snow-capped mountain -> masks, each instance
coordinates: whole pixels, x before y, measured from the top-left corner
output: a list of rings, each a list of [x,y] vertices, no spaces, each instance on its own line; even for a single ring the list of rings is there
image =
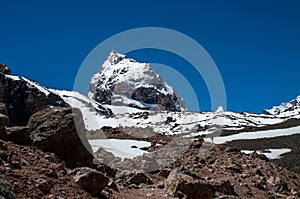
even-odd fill
[[[146,110],[158,110],[181,111],[185,110],[184,100],[178,95],[176,91],[163,80],[160,75],[153,70],[149,64],[145,63],[140,63],[114,51],[112,51],[109,55],[98,73],[95,74],[91,79],[90,84],[89,97],[103,104],[119,106],[128,106]]]
[[[288,116],[292,116],[299,115],[300,113],[300,96],[297,96],[296,98],[286,103],[282,103],[278,106],[275,106],[271,109],[267,109],[262,112],[266,114],[281,116],[282,117]]]

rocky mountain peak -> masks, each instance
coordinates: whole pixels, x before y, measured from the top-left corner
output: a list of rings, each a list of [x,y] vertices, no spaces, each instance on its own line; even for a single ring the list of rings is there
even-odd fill
[[[287,116],[298,115],[300,112],[300,95],[294,99],[288,102],[281,103],[279,106],[274,106],[270,109],[266,109],[262,111],[264,112],[262,113],[270,115]]]
[[[4,64],[0,63],[0,72],[4,74],[11,75],[12,72],[11,71],[6,64]]]
[[[115,65],[119,63],[119,62],[125,58],[126,58],[126,56],[116,52],[117,51],[112,50],[107,58],[107,59],[110,63],[111,65]]]
[[[125,55],[112,51],[106,59],[99,72],[92,77],[90,83],[89,97],[101,103],[119,106],[129,106],[142,109],[178,111],[186,110],[184,102],[177,92],[163,80],[161,76],[154,71],[148,63],[140,63],[133,59],[127,58]]]

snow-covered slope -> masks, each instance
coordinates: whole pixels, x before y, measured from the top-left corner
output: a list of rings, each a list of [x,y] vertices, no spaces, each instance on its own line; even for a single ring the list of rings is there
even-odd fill
[[[276,106],[275,106],[271,109],[264,110],[263,112],[267,114],[280,116],[281,117],[285,117],[296,116],[300,114],[300,96],[297,96],[297,97],[289,102],[285,103],[280,104],[282,105]]]
[[[245,140],[252,139],[271,138],[283,136],[286,136],[300,133],[300,126],[296,126],[298,127],[294,127],[282,129],[269,130],[250,132],[245,132],[237,134],[226,136],[218,137],[214,138],[214,143],[219,144],[220,144],[236,140],[242,140],[247,139]],[[210,140],[207,138],[204,139],[209,142]]]
[[[159,112],[153,111],[142,111],[138,109],[130,109],[131,113],[124,113],[127,107],[123,107],[123,110],[118,113],[115,112],[115,116],[112,118],[102,119],[99,118],[98,124],[103,124],[102,126],[120,127],[119,126],[131,128],[151,128],[155,132],[168,135],[179,134],[185,134],[189,137],[204,134],[208,134],[212,133],[208,129],[217,125],[220,129],[227,130],[241,130],[247,127],[262,127],[268,125],[280,123],[288,119],[289,118],[281,118],[270,115],[246,113],[222,112],[183,112],[173,112],[163,111]],[[114,110],[114,105],[109,107]]]
[[[185,106],[182,99],[173,88],[163,81],[160,75],[153,70],[149,64],[145,63],[140,63],[114,51],[112,51],[102,66],[99,72],[93,76],[90,82],[90,88],[88,96],[103,104],[106,104],[118,106],[128,106],[143,109],[181,111],[185,110]]]
[[[74,91],[70,91],[60,90],[49,89],[49,91],[54,93],[58,95],[68,104],[72,107],[80,109],[82,113],[84,122],[87,129],[100,129],[98,128],[104,124],[100,120],[104,120],[113,116],[113,115],[112,111],[108,108],[107,108],[95,101],[79,93]]]

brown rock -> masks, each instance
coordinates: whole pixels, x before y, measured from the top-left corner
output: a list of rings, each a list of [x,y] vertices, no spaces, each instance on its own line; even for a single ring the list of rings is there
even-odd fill
[[[149,178],[143,173],[135,173],[132,177],[128,179],[128,182],[131,184],[139,185],[142,184],[153,184],[153,183],[150,178]]]
[[[187,198],[198,198],[209,199],[213,198],[213,197],[215,193],[212,186],[208,184],[205,184],[195,180],[191,177],[180,173],[179,172],[178,170],[173,170],[169,175],[166,181],[165,185],[165,189],[168,194],[169,195],[173,197],[181,197],[185,196]]]
[[[81,113],[78,109],[66,108],[53,108],[43,110],[33,115],[28,123],[31,134],[30,136],[33,142],[33,145],[36,146],[44,151],[52,152],[65,161],[68,167],[75,168],[73,167],[87,166],[91,166],[93,162],[93,156],[91,153],[92,149],[85,137],[85,129]]]
[[[34,186],[35,186],[40,189],[40,190],[46,194],[50,193],[51,187],[51,186],[45,179],[37,178],[39,179],[34,179],[33,182]]]
[[[86,167],[81,167],[83,168],[79,168],[74,179],[76,183],[85,189],[85,190],[94,195],[99,195],[104,188],[108,185],[109,179],[108,177],[107,177],[102,173],[94,169]]]
[[[222,195],[226,194],[227,195],[237,195],[234,191],[234,187],[231,185],[229,181],[222,182],[218,182],[211,180],[209,182],[181,173],[177,170],[173,170],[168,177],[165,184],[165,189],[168,194],[173,197],[180,197],[180,198],[184,197],[190,199],[197,198],[210,199],[216,196],[217,193]]]

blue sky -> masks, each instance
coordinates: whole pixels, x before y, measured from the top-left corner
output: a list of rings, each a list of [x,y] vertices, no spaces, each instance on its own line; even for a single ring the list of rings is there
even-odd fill
[[[258,112],[265,108],[269,108],[281,102],[290,100],[300,94],[300,11],[300,3],[296,0],[279,1],[275,0],[234,1],[230,0],[194,1],[187,0],[181,3],[167,0],[163,1],[43,1],[15,1],[0,1],[1,14],[0,21],[1,28],[0,35],[0,62],[8,64],[15,74],[22,75],[35,80],[48,87],[64,89],[72,89],[76,74],[82,62],[89,52],[102,41],[115,34],[129,29],[148,26],[161,27],[177,30],[191,37],[201,44],[208,52],[218,67],[223,79],[226,89],[228,110]],[[173,67],[179,66],[189,71],[189,65],[170,53],[153,50],[144,50],[139,52],[133,52],[129,55],[138,60],[149,62],[157,62],[169,65]],[[192,84],[197,83],[196,94],[199,100],[200,110],[210,110],[210,99],[206,86],[200,77],[193,76],[191,72],[187,72],[188,78]],[[189,99],[185,99],[189,107],[195,107]]]

